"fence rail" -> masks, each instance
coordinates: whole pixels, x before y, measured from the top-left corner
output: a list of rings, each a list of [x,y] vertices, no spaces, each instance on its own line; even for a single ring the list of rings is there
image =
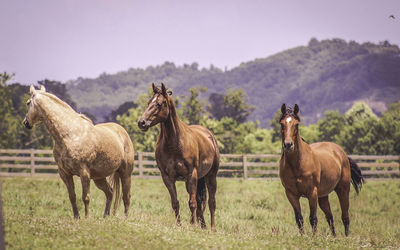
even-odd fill
[[[54,159],[52,150],[25,149],[21,150],[17,149],[0,149],[0,176],[58,176],[57,167]],[[221,154],[220,166],[218,176],[227,178],[232,177],[248,179],[257,179],[262,178],[275,179],[279,179],[279,163],[280,155],[270,154]],[[381,179],[400,178],[400,156],[396,155],[385,155],[381,156],[375,155],[350,155],[357,163],[362,170],[363,174],[366,178]],[[135,152],[135,163],[133,175],[136,178],[160,178],[160,174],[155,159],[154,152]]]

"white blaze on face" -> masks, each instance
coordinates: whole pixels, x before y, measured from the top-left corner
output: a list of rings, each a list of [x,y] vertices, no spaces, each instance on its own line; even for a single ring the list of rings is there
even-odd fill
[[[286,123],[289,123],[292,119],[293,118],[289,117],[286,119]]]
[[[155,102],[157,100],[157,96],[153,98],[152,102]]]

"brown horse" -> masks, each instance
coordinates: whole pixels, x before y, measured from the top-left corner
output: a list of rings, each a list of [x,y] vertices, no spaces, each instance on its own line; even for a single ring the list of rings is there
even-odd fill
[[[350,182],[352,182],[357,194],[362,187],[363,179],[360,169],[354,161],[350,159],[339,145],[329,142],[323,142],[308,144],[300,137],[299,128],[300,118],[298,117],[299,107],[295,104],[294,109],[288,108],[283,104],[281,108],[282,115],[280,121],[282,131],[282,141],[283,153],[280,162],[280,179],[285,189],[286,195],[294,210],[296,221],[301,234],[303,231],[303,218],[299,201],[300,197],[305,197],[309,199],[310,215],[310,222],[314,234],[316,233],[318,220],[316,214],[318,204],[325,214],[328,223],[333,235],[336,236],[333,219],[328,198],[328,195],[334,190],[338,196],[342,212],[342,219],[345,230],[345,235],[348,236],[350,222],[348,213],[349,207],[349,200]]]
[[[192,125],[188,126],[179,119],[172,98],[163,83],[160,90],[153,84],[153,97],[149,100],[147,109],[144,112],[138,122],[139,129],[146,132],[148,128],[160,123],[161,130],[157,141],[155,154],[157,164],[162,176],[163,181],[170,194],[171,198],[172,207],[175,213],[177,224],[180,225],[179,203],[177,197],[175,182],[183,179],[186,183],[186,188],[189,195],[189,205],[191,212],[191,223],[196,224],[199,222],[202,228],[206,227],[203,214],[206,204],[206,187],[210,196],[208,201],[211,217],[211,230],[215,231],[214,215],[216,206],[215,195],[217,186],[216,177],[219,165],[219,149],[215,138],[212,132],[202,126],[196,125]]]
[[[79,176],[82,184],[82,197],[85,207],[85,216],[89,217],[90,180],[93,179],[96,186],[104,192],[106,197],[106,204],[104,216],[109,216],[111,203],[114,195],[114,214],[121,198],[120,185],[120,181],[122,184],[122,197],[125,207],[125,214],[127,217],[130,204],[130,198],[131,176],[133,170],[134,158],[134,149],[130,138],[127,132],[120,125],[113,123],[106,123],[94,125],[90,119],[83,115],[77,113],[67,104],[43,89],[36,91],[32,85],[30,89],[31,97],[27,103],[28,107],[28,111],[23,123],[30,130],[35,123],[42,121],[54,140],[53,154],[58,166],[59,175],[65,184],[68,190],[70,200],[75,218],[79,218],[79,213],[76,202],[73,175]],[[112,185],[108,184],[106,177],[111,176]]]

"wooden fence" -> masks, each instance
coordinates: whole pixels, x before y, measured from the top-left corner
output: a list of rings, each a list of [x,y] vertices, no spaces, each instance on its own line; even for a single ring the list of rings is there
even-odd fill
[[[54,160],[52,150],[44,150],[28,149],[24,150],[14,149],[0,149],[0,176],[58,176],[57,167]],[[247,154],[243,155],[233,154],[222,154],[218,176],[228,178],[261,179],[259,178],[279,179],[279,163],[280,155],[270,154]],[[364,155],[351,155],[350,157],[355,160],[362,170],[363,174],[366,178],[378,179],[391,178],[400,178],[400,156],[396,156],[388,155],[384,156]],[[135,164],[133,176],[136,178],[160,178],[160,173],[156,165],[154,152],[137,152],[135,155]]]

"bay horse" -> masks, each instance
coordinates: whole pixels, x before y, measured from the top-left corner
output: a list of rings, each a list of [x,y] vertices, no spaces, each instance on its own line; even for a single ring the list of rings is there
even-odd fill
[[[68,189],[69,197],[73,212],[74,218],[80,218],[76,202],[73,176],[79,176],[82,184],[82,199],[85,206],[85,217],[89,217],[90,180],[92,179],[98,188],[104,192],[106,197],[106,204],[104,214],[104,218],[110,214],[110,208],[114,195],[114,215],[121,198],[121,183],[122,185],[122,193],[125,210],[125,217],[129,214],[130,198],[131,176],[133,170],[134,158],[134,151],[132,142],[127,132],[119,125],[115,123],[106,123],[94,125],[90,119],[83,115],[77,113],[66,103],[62,101],[54,95],[46,92],[43,86],[37,91],[31,84],[30,91],[31,96],[27,102],[28,107],[28,111],[23,122],[26,128],[30,129],[38,122],[43,122],[54,141],[53,154],[58,167],[59,174]],[[111,186],[106,178],[110,176]]]
[[[168,91],[162,82],[160,90],[152,83],[153,97],[149,100],[147,109],[143,113],[138,122],[138,127],[143,131],[147,131],[149,127],[160,124],[161,130],[156,143],[156,149],[155,154],[157,165],[161,173],[162,179],[170,194],[172,207],[175,213],[176,221],[179,226],[180,224],[179,203],[177,197],[175,182],[179,180],[185,181],[187,191],[189,194],[189,207],[191,211],[191,223],[194,224],[200,223],[202,229],[206,227],[203,215],[206,205],[206,189],[208,189],[209,197],[208,202],[211,218],[211,230],[215,231],[214,215],[216,206],[215,195],[217,187],[216,177],[219,166],[219,149],[215,138],[212,132],[205,128],[199,125],[188,125],[181,121],[177,114],[173,100],[170,96],[172,93]]]
[[[296,221],[301,234],[303,234],[303,218],[299,201],[300,197],[305,197],[309,200],[310,214],[310,223],[314,234],[316,233],[318,220],[316,215],[317,209],[317,202],[324,213],[333,236],[336,236],[332,213],[330,207],[328,196],[332,191],[335,191],[339,199],[342,212],[342,219],[345,230],[345,235],[348,236],[349,232],[349,199],[350,183],[351,181],[357,194],[358,194],[364,180],[360,169],[354,161],[348,157],[342,148],[337,144],[330,142],[319,142],[308,145],[300,136],[299,127],[300,119],[298,115],[299,108],[296,103],[293,109],[287,108],[284,103],[281,107],[281,116],[280,120],[283,152],[280,161],[280,178],[287,197],[294,210]]]

